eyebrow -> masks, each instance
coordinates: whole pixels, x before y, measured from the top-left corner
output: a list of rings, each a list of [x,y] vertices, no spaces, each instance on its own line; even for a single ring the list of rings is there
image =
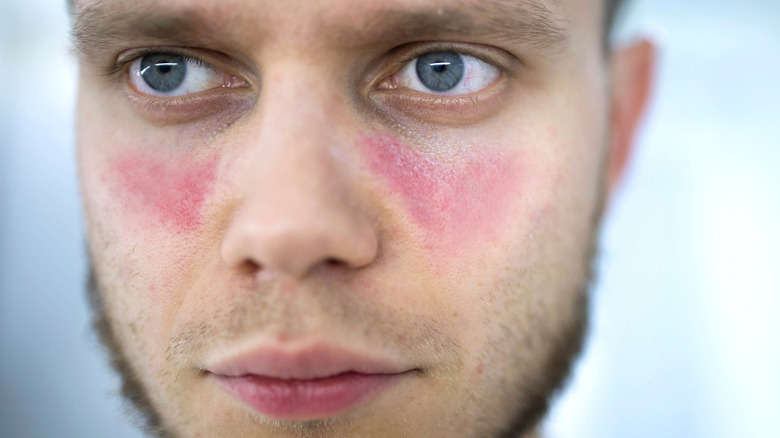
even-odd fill
[[[547,50],[561,48],[568,42],[568,23],[552,8],[558,6],[558,0],[472,0],[458,2],[439,8],[408,11],[396,9],[386,9],[375,15],[365,28],[363,37],[369,40],[377,36],[389,40],[405,40],[427,36],[436,37],[440,35],[465,36],[472,38],[488,38],[505,42],[510,44]]]
[[[433,8],[429,6],[411,9],[388,7],[372,12],[368,21],[357,25],[352,22],[322,23],[329,38],[344,43],[357,41],[361,44],[374,44],[379,42],[398,43],[444,38],[485,39],[548,52],[557,51],[565,46],[569,40],[568,23],[556,11],[559,0],[462,0]],[[209,48],[248,49],[247,42],[238,35],[241,26],[251,26],[262,31],[262,23],[248,23],[245,17],[215,13],[192,6],[177,7],[155,6],[149,2],[140,8],[136,2],[98,0],[75,13],[71,34],[77,53],[90,57],[120,46],[151,41],[157,44],[200,46],[212,46],[218,41],[220,47]]]
[[[175,43],[190,41],[196,43],[200,39],[206,40],[212,27],[219,24],[217,21],[207,18],[205,13],[199,12],[193,8],[177,8],[153,7],[147,4],[139,8],[133,6],[134,2],[123,2],[98,0],[75,13],[71,33],[75,49],[79,54],[89,57],[131,43],[141,43],[141,40],[153,40],[159,43]]]

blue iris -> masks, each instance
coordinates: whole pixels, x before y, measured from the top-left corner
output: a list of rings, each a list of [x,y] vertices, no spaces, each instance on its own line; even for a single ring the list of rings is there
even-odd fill
[[[437,51],[420,56],[417,61],[416,68],[417,75],[423,85],[434,91],[441,92],[449,91],[457,85],[463,78],[465,68],[462,56],[456,52],[450,51]]]
[[[187,71],[187,66],[185,58],[181,56],[169,54],[152,54],[142,57],[140,64],[140,73],[145,82],[154,90],[163,93],[172,91],[178,88],[184,81]]]

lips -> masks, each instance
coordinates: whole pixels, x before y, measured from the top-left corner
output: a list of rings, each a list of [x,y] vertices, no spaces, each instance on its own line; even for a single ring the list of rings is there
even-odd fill
[[[262,415],[279,420],[314,420],[338,416],[370,402],[385,390],[408,377],[415,368],[404,365],[394,358],[331,344],[317,342],[304,345],[288,346],[276,343],[259,344],[237,349],[206,364],[206,368],[211,374],[218,386],[227,393]]]

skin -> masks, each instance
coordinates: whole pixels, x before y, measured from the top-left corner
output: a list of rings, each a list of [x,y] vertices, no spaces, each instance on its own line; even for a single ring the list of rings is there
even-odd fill
[[[164,7],[181,16],[203,15],[194,39],[171,45],[165,30],[182,24],[172,19],[152,36],[106,39],[76,26],[80,68],[78,139],[80,176],[94,280],[93,298],[100,330],[125,381],[125,393],[146,414],[152,434],[192,437],[349,437],[452,437],[529,436],[578,351],[584,327],[590,264],[604,201],[617,184],[650,88],[654,49],[644,41],[610,54],[603,51],[600,1],[543,1],[563,32],[539,42],[529,35],[511,40],[500,34],[443,29],[432,36],[413,32],[387,37],[380,23],[432,6],[467,11],[477,23],[488,13],[451,0],[289,2],[176,0]],[[281,344],[325,340],[392,355],[418,371],[374,400],[336,418],[306,422],[280,422],[259,416],[217,388],[202,370],[209,357],[255,336]],[[127,83],[127,66],[114,67],[135,48],[184,47],[188,54],[206,60],[225,75],[223,86],[177,99],[147,97]],[[443,45],[497,65],[502,74],[486,88],[461,96],[435,97],[397,85],[396,74],[409,59]],[[145,1],[87,0],[74,5],[77,15],[98,7],[127,11],[162,8]]]

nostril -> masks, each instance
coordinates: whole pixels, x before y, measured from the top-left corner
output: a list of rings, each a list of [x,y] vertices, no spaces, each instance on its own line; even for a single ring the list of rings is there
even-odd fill
[[[347,265],[345,262],[339,259],[335,258],[327,258],[324,262],[324,264],[330,267],[346,267]]]
[[[254,274],[258,272],[262,269],[261,265],[250,259],[243,262],[238,268],[242,274]]]

